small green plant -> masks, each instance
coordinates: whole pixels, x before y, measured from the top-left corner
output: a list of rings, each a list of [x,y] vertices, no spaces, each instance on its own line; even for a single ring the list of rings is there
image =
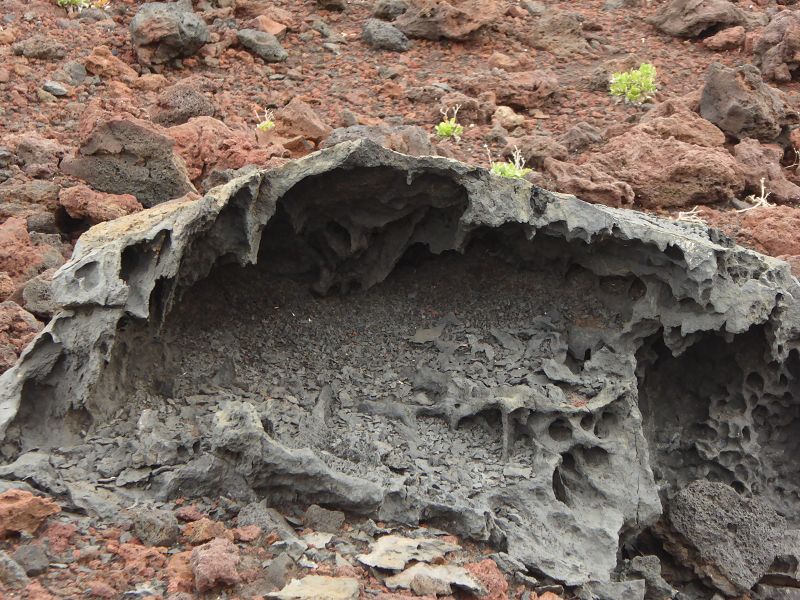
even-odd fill
[[[259,131],[263,131],[265,132],[269,131],[275,127],[274,114],[272,110],[267,109],[264,113],[263,119],[261,121],[256,127]]]
[[[435,128],[435,132],[438,137],[446,139],[453,138],[458,142],[465,128],[457,122],[457,114],[461,107],[459,104],[452,108],[453,109],[440,110],[440,111],[444,118]],[[452,117],[449,117],[450,110],[453,111]]]
[[[491,172],[498,176],[516,179],[524,179],[526,175],[533,170],[525,167],[525,161],[519,148],[515,146],[512,155],[512,160],[505,162],[492,162],[490,153]]]
[[[613,73],[611,77],[609,90],[612,95],[624,98],[627,102],[634,103],[641,103],[653,97],[657,90],[656,85],[656,69],[652,64],[646,63],[642,63],[639,68],[624,72]]]
[[[59,7],[65,8],[70,11],[74,10],[79,12],[84,9],[92,6],[91,0],[56,0]]]

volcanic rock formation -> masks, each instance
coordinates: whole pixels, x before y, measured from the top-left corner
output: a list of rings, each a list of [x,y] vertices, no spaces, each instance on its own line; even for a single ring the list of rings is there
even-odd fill
[[[0,432],[4,436],[5,478],[28,472],[32,484],[90,512],[112,511],[116,502],[204,495],[326,505],[411,525],[422,521],[494,545],[527,566],[531,574],[572,585],[610,580],[626,545],[658,521],[673,494],[698,478],[720,482],[765,504],[797,528],[798,466],[789,459],[798,445],[798,285],[785,263],[741,248],[712,229],[582,202],[443,158],[404,156],[362,141],[344,143],[271,171],[251,173],[212,190],[201,201],[173,201],[94,227],[80,239],[72,259],[53,277],[53,300],[63,308],[0,380]]]

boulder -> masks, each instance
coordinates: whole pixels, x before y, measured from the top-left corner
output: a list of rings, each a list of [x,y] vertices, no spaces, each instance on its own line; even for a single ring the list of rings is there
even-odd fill
[[[727,0],[672,0],[658,9],[655,15],[648,21],[663,32],[673,36],[690,38],[699,36],[709,30],[723,27],[738,26],[746,23],[746,15],[739,7]]]
[[[786,521],[764,500],[742,496],[726,484],[699,479],[682,489],[670,500],[667,515],[667,523],[659,526],[656,533],[665,541],[665,548],[682,564],[690,567],[707,582],[727,595],[746,594],[766,573],[781,550]]]
[[[216,111],[214,103],[196,86],[189,84],[179,83],[167,88],[159,94],[156,105],[150,112],[151,118],[154,122],[167,127],[185,123],[193,117],[206,116],[213,117]]]
[[[233,130],[220,121],[211,117],[196,117],[183,124],[171,127],[165,132],[175,144],[175,150],[185,161],[189,178],[198,184],[214,172],[241,168],[247,165],[267,165],[273,158],[288,156],[288,152],[282,146],[275,144],[260,145],[252,133],[239,130]]]
[[[240,44],[267,63],[274,63],[286,61],[288,57],[288,53],[284,49],[275,35],[264,31],[253,29],[242,29],[237,32],[237,37]]]
[[[443,38],[458,40],[466,38],[481,28],[499,18],[503,11],[502,6],[494,0],[408,0],[407,9],[397,17],[394,23],[397,28],[409,37],[436,40]]]
[[[377,0],[373,9],[373,15],[375,18],[392,21],[399,17],[407,11],[409,7],[409,2],[406,0]]]
[[[0,494],[0,538],[13,534],[23,533],[33,535],[47,518],[60,512],[60,508],[57,503],[48,498],[44,498],[22,490],[12,489]],[[0,324],[4,321],[3,316],[7,303],[3,303],[0,307]]]
[[[409,41],[405,34],[390,23],[376,19],[369,19],[365,24],[362,31],[362,38],[367,45],[373,48],[398,52],[405,52],[409,47]]]
[[[130,23],[131,38],[137,58],[141,64],[151,66],[164,64],[174,60],[194,55],[201,47],[210,41],[210,36],[204,20],[192,11],[184,2],[150,2],[142,5]]]
[[[91,52],[84,60],[85,71],[105,79],[120,81],[129,85],[133,84],[138,78],[138,73],[126,63],[113,54],[110,48],[104,45],[100,45],[93,48]]]
[[[778,206],[767,208],[754,208],[745,212],[731,211],[719,211],[703,207],[702,218],[711,226],[719,229],[741,245],[771,256],[781,257],[786,256],[800,256],[800,208],[789,206]]]
[[[784,153],[783,148],[775,144],[763,144],[754,139],[744,138],[734,148],[734,156],[745,177],[746,187],[746,192],[760,196],[763,184],[765,191],[769,193],[768,201],[784,203],[800,201],[800,186],[793,183],[786,178],[785,171],[780,162]]]
[[[303,101],[299,97],[295,97],[275,114],[276,132],[288,136],[300,136],[317,144],[332,132],[332,128],[321,119],[310,105]]]
[[[580,165],[565,162],[552,158],[545,158],[543,162],[544,171],[552,183],[551,189],[559,192],[572,194],[587,201],[608,206],[619,207],[632,204],[636,194],[629,184],[614,178],[594,164],[588,163]]]
[[[22,351],[41,329],[42,325],[36,320],[34,316],[12,301],[5,301],[0,304],[0,373],[4,372],[14,364]],[[17,500],[12,501],[9,497],[0,494],[0,538],[9,531],[28,531],[23,529],[13,528],[21,526],[14,515],[17,505]],[[10,502],[8,511],[4,513],[4,502]],[[20,502],[18,506],[27,506],[26,502]]]
[[[719,63],[713,63],[708,70],[700,99],[699,114],[732,137],[738,139],[749,137],[768,142],[775,140],[786,125],[798,122],[798,113],[789,107],[781,92],[763,82],[759,70],[751,65],[744,65],[734,68],[728,68]]]
[[[489,72],[463,78],[460,84],[462,91],[473,96],[477,96],[488,91],[494,93],[497,105],[505,105],[515,109],[524,110],[541,107],[559,88],[558,80],[554,73],[545,70],[533,71],[525,71],[509,73],[500,69],[495,69]]]
[[[85,181],[94,189],[112,194],[131,194],[146,208],[195,191],[187,173],[185,164],[174,150],[174,142],[164,130],[153,124],[128,115],[116,115],[101,113],[87,116],[83,126],[83,138],[76,156],[62,160],[62,171]]]
[[[635,128],[650,135],[666,140],[672,138],[684,142],[700,146],[711,147],[720,147],[726,142],[725,134],[716,125],[701,117],[695,112],[687,108],[684,104],[674,100],[667,100],[645,114]]]
[[[703,45],[710,50],[719,51],[732,50],[743,46],[746,38],[746,29],[742,26],[734,26],[723,30],[707,38],[703,41]]]
[[[69,188],[63,188],[59,193],[59,204],[71,218],[85,221],[92,225],[113,219],[142,210],[142,206],[134,195],[126,194],[111,194],[95,191],[85,185],[77,185]]]
[[[229,540],[222,538],[216,538],[205,544],[195,547],[192,551],[189,561],[194,576],[196,591],[202,593],[219,586],[236,585],[241,581],[241,577],[237,569],[240,559],[238,548]]]
[[[351,577],[334,577],[314,575],[309,575],[301,579],[294,579],[280,591],[267,594],[267,598],[274,598],[278,600],[358,600],[360,596],[359,580]]]
[[[414,156],[423,156],[436,154],[434,148],[430,141],[430,135],[420,127],[411,125],[405,126],[394,126],[383,124],[374,126],[360,125],[334,129],[328,137],[321,143],[320,147],[325,149],[346,141],[362,139],[369,139],[382,146],[402,153]]]
[[[528,167],[538,170],[543,169],[546,158],[552,158],[561,161],[566,160],[568,153],[567,148],[546,133],[540,133],[516,138],[509,138],[508,143],[501,151],[501,156],[507,158],[511,157],[516,149],[520,151]]]
[[[57,268],[64,262],[64,258],[59,251],[41,240],[36,239],[29,233],[25,219],[18,217],[11,217],[0,225],[0,271],[5,271],[17,286],[49,268]]]
[[[624,134],[613,138],[591,156],[587,162],[596,166],[616,180],[628,183],[635,193],[637,203],[646,208],[673,208],[727,201],[739,196],[745,187],[744,175],[734,158],[723,148],[716,148],[695,145],[672,138],[664,139],[653,136],[637,127]]]
[[[786,10],[777,13],[756,40],[753,50],[758,65],[766,78],[779,82],[787,82],[794,78],[797,71],[800,66],[800,13],[795,10]]]

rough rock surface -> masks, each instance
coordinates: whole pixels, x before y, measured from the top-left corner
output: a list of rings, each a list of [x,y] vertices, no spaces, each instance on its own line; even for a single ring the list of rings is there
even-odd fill
[[[220,585],[232,585],[238,583],[241,579],[237,569],[240,559],[238,549],[228,540],[221,538],[216,538],[206,544],[193,548],[189,562],[195,578],[195,587],[198,592],[204,592]]]
[[[784,153],[783,148],[776,144],[763,144],[751,138],[745,138],[734,147],[734,156],[745,177],[747,191],[758,197],[762,192],[761,186],[764,185],[764,191],[769,193],[768,201],[784,203],[800,201],[800,187],[787,179],[785,170],[780,163]]]
[[[120,195],[97,192],[84,185],[79,185],[68,188],[63,188],[59,193],[59,203],[71,218],[79,220],[84,220],[93,225],[101,222],[115,219],[128,214],[142,210],[142,206],[134,195],[126,194]]]
[[[174,141],[155,125],[129,116],[101,115],[93,123],[85,125],[87,132],[76,156],[63,160],[61,167],[64,172],[82,179],[97,190],[113,194],[129,194],[135,196],[142,205],[148,207],[196,191],[188,177],[184,163],[173,151]]]
[[[780,553],[786,522],[770,505],[760,500],[742,497],[731,487],[725,484],[699,480],[679,491],[671,501],[667,517],[669,525],[657,529],[666,539],[666,548],[682,560],[681,564],[689,564],[702,576],[711,581],[714,587],[730,595],[745,593],[761,579]]]
[[[84,482],[116,477],[112,492],[130,501],[224,494],[241,502],[320,504],[400,523],[427,523],[475,540],[502,540],[507,559],[569,586],[611,579],[620,543],[653,524],[663,513],[658,488],[676,489],[699,477],[713,477],[791,515],[800,481],[796,465],[781,458],[790,447],[797,417],[781,400],[796,387],[799,286],[785,263],[747,251],[707,228],[589,204],[443,158],[404,156],[361,141],[345,143],[276,169],[255,172],[215,189],[196,202],[170,202],[92,228],[78,240],[73,258],[54,278],[54,296],[64,308],[35,339],[16,366],[0,376],[0,425],[6,444],[20,453],[68,453],[74,463],[61,482],[85,500],[109,491]],[[417,577],[411,585],[436,586],[435,577]],[[287,537],[286,552],[303,545]]]
[[[696,37],[711,29],[723,26],[733,26],[745,24],[746,18],[745,13],[735,4],[727,0],[673,0],[664,5],[655,16],[651,18],[650,22],[662,31],[670,35],[682,37]]]
[[[163,2],[153,2],[142,5],[130,24],[131,37],[138,60],[144,65],[158,65],[192,55],[211,39],[204,20],[190,10],[184,2],[167,3]]]
[[[501,5],[493,0],[409,0],[406,10],[395,20],[394,25],[407,36],[414,38],[423,38],[433,40],[444,38],[456,40],[464,39],[482,27],[494,21],[502,11]]]
[[[13,489],[0,494],[0,538],[11,534],[24,533],[33,534],[48,517],[59,512],[60,508],[55,502],[49,499],[36,496],[29,492]]]
[[[790,108],[779,90],[765,84],[758,69],[751,65],[745,65],[732,69],[716,63],[711,65],[706,75],[699,106],[699,114],[729,135],[735,138],[749,137],[768,142],[775,140],[786,125],[796,122],[798,118],[797,111]]]
[[[788,82],[794,78],[800,64],[800,56],[798,52],[800,48],[800,15],[796,10],[779,12],[775,15],[757,39],[753,49],[758,65],[766,78],[781,82]]]
[[[665,139],[648,134],[649,124],[644,124],[641,129],[634,129],[625,134],[613,138],[593,155],[588,162],[617,180],[627,183],[633,189],[637,202],[644,207],[681,207],[730,200],[737,196],[745,187],[744,176],[734,158],[724,149],[691,144],[672,137]]]

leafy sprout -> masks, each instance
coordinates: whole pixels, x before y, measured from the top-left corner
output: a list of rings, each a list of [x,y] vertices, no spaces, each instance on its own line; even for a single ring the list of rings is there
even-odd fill
[[[461,107],[459,104],[452,108],[452,109],[440,110],[440,111],[444,118],[442,122],[435,126],[435,133],[440,138],[446,139],[453,138],[458,142],[465,128],[457,122],[457,114]],[[450,110],[453,111],[452,117],[449,117]]]
[[[518,179],[524,179],[527,174],[532,172],[532,169],[524,166],[526,162],[519,148],[515,146],[512,155],[512,160],[505,162],[491,162],[491,171],[495,175],[507,178]]]
[[[633,69],[626,72],[618,72],[611,75],[609,91],[612,95],[624,98],[627,102],[634,103],[641,103],[653,97],[657,90],[656,85],[656,69],[652,64],[646,63],[642,63],[638,69]]]
[[[263,119],[261,121],[256,127],[259,131],[263,131],[265,132],[269,131],[275,127],[274,114],[272,110],[268,109],[264,113]]]

